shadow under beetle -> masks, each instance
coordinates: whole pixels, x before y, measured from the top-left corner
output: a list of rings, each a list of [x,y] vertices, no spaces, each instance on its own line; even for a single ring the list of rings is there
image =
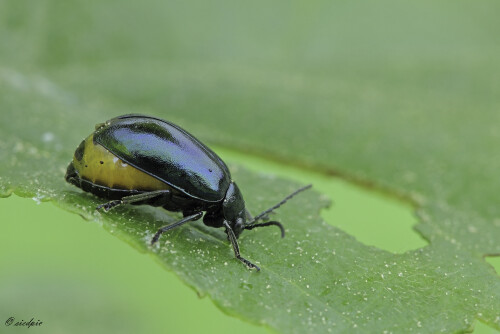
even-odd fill
[[[215,153],[193,136],[175,124],[150,116],[132,114],[117,117],[97,125],[95,131],[81,143],[76,150],[72,161],[68,166],[65,178],[68,182],[88,192],[111,201],[98,206],[96,210],[103,209],[107,211],[119,205],[126,204],[161,206],[167,210],[182,212],[183,218],[177,222],[160,228],[151,240],[151,244],[155,243],[163,233],[188,222],[202,218],[205,225],[216,228],[223,227],[232,246],[236,257],[250,268],[260,269],[259,267],[241,256],[237,240],[242,231],[259,227],[275,225],[280,228],[282,237],[284,237],[284,227],[277,221],[256,222],[267,219],[268,215],[298,193],[312,186],[308,185],[295,191],[277,204],[254,217],[247,210],[240,190],[231,178],[228,167]]]

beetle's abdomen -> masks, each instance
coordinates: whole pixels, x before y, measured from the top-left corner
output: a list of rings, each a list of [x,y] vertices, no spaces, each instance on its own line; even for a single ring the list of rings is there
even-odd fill
[[[146,191],[172,189],[169,185],[147,174],[124,162],[102,146],[93,142],[93,135],[91,135],[83,141],[77,149],[73,158],[73,166],[79,177],[94,184],[114,189]]]

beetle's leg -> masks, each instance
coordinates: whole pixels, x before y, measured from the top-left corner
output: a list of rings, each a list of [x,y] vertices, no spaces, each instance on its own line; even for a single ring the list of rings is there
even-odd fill
[[[172,193],[168,190],[158,190],[156,191],[147,192],[134,195],[126,196],[119,200],[114,200],[97,206],[96,208],[97,210],[104,209],[106,212],[115,207],[119,205],[125,204],[129,204],[142,201],[151,199],[162,196],[170,195]]]
[[[185,217],[177,222],[170,225],[165,226],[159,229],[152,239],[151,244],[152,245],[156,242],[163,233],[167,231],[182,225],[188,222],[197,220],[201,218],[203,214],[203,212],[198,212],[198,213]]]
[[[226,233],[232,245],[236,258],[242,262],[247,265],[248,268],[256,268],[257,271],[260,271],[260,268],[256,265],[247,260],[240,255],[239,246],[235,235],[232,229],[225,219],[223,223],[226,229]]]
[[[283,239],[285,235],[285,231],[283,226],[280,222],[274,221],[269,221],[269,222],[245,225],[243,228],[247,230],[251,230],[256,227],[262,227],[274,225],[279,227],[281,231],[281,236]]]
[[[258,220],[265,219],[266,216],[273,211],[278,208],[290,199],[299,193],[312,187],[312,184],[310,184],[301,188],[300,188],[286,197],[281,201],[272,207],[264,211],[252,219],[247,225],[251,225]]]

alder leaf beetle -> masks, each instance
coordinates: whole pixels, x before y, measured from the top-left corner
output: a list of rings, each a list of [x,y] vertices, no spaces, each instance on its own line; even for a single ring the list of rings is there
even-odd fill
[[[169,211],[182,212],[183,218],[172,224],[160,228],[151,240],[151,245],[157,242],[162,233],[189,222],[202,218],[205,225],[216,228],[224,227],[237,259],[246,265],[259,271],[259,267],[241,256],[237,240],[242,231],[265,226],[276,226],[280,228],[282,237],[284,237],[284,229],[281,223],[276,221],[268,221],[268,215],[298,193],[312,187],[308,185],[297,190],[272,207],[253,217],[246,208],[243,197],[237,185],[231,178],[229,169],[219,156],[188,132],[173,123],[158,118],[135,114],[130,114],[117,117],[97,125],[94,132],[81,142],[74,154],[73,161],[69,164],[65,177],[66,181],[86,191],[110,201],[100,205],[95,209],[107,211],[119,205],[126,204],[160,206]]]

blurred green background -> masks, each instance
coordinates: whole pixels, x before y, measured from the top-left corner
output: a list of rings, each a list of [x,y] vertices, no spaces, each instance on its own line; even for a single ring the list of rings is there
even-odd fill
[[[159,112],[181,122],[210,143],[225,145],[216,149],[225,160],[258,171],[312,184],[333,201],[332,207],[322,213],[325,220],[352,235],[365,244],[399,253],[428,244],[411,227],[417,223],[411,206],[394,196],[360,188],[322,173],[333,164],[351,178],[372,181],[387,191],[415,199],[430,193],[466,206],[483,205],[480,197],[461,199],[463,175],[450,172],[455,163],[462,165],[481,148],[482,142],[473,140],[487,122],[493,123],[483,131],[497,137],[495,116],[499,111],[500,5],[494,1],[407,1],[283,1],[279,2],[179,1],[115,1],[0,0],[0,76],[14,86],[25,90],[21,72],[40,79],[38,88],[42,95],[58,98],[69,104],[89,103],[95,109],[112,105]],[[46,324],[32,331],[43,333],[108,333],[167,332],[267,332],[263,329],[224,315],[206,298],[201,300],[173,274],[92,223],[47,204],[36,205],[32,200],[13,197],[0,200],[1,224],[0,253],[0,317],[38,318]],[[436,150],[432,168],[408,172],[391,164],[395,156],[403,167],[418,165],[437,143],[444,145]],[[454,141],[461,136],[472,138],[468,152],[461,152]],[[494,159],[477,164],[488,172],[497,170]],[[480,194],[487,179],[464,187]],[[476,332],[491,333],[495,330],[478,322]],[[422,177],[428,170],[441,172],[426,182]],[[488,218],[497,214],[484,203],[483,211]],[[491,257],[488,261],[500,272],[500,260]],[[470,167],[469,180],[483,179]],[[495,152],[498,143],[490,140],[488,148]],[[385,134],[400,128],[399,137]],[[374,159],[389,163],[372,166]],[[103,120],[88,120],[82,115],[84,124]],[[476,124],[463,130],[462,124]],[[301,123],[299,133],[293,123]],[[412,131],[418,136],[405,136]]]

